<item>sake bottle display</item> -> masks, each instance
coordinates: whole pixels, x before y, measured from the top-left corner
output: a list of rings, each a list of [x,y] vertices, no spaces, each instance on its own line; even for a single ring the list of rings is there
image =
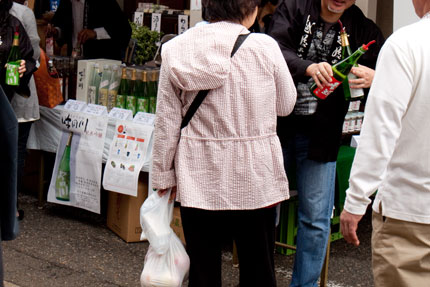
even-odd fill
[[[150,103],[150,105],[149,112],[155,114],[156,110],[157,95],[158,87],[158,79],[159,71],[153,71],[151,75],[151,79],[149,83],[148,84],[148,95]]]
[[[126,68],[122,68],[122,74],[120,84],[117,95],[116,100],[116,104],[114,105],[118,108],[126,108],[126,99],[129,92],[129,84],[127,78],[127,70]]]
[[[59,164],[58,169],[56,180],[55,189],[56,199],[63,201],[70,201],[70,159],[71,145],[73,134],[73,132],[70,132],[69,137]]]
[[[7,59],[6,70],[6,77],[5,81],[7,85],[16,86],[18,86],[20,77],[19,76],[19,68],[21,61],[21,56],[19,46],[19,36],[18,27],[16,27],[16,31],[14,34],[13,43]]]
[[[119,85],[120,85],[119,80],[118,71],[119,69],[117,65],[114,65],[112,68],[111,78],[109,82],[108,100],[107,107],[108,112],[113,108],[115,107],[116,103],[116,99],[118,91]]]
[[[92,73],[92,78],[88,87],[88,103],[97,104],[98,102],[98,90],[101,80],[102,75],[102,71],[101,71],[98,63],[97,62],[94,66],[93,75]]]
[[[104,65],[101,79],[98,91],[98,104],[107,107],[108,101],[109,82],[111,78],[111,69],[109,65]]]
[[[331,80],[332,81],[320,88],[315,83],[311,86],[310,90],[312,94],[316,97],[320,99],[324,99],[332,93],[346,78],[352,68],[357,62],[360,57],[368,50],[369,46],[375,42],[374,40],[365,45],[362,45],[362,47],[358,48],[352,55],[332,66],[333,75]]]
[[[129,93],[127,96],[126,101],[126,109],[128,109],[132,111],[133,115],[137,114],[136,113],[136,106],[137,102],[136,91],[136,69],[133,69],[132,72],[132,77],[131,77]]]
[[[149,104],[148,85],[148,78],[147,76],[148,72],[146,71],[142,71],[142,81],[141,92],[138,96],[137,103],[137,111],[140,112],[144,112],[149,113]]]
[[[364,91],[362,88],[358,89],[351,89],[349,85],[349,80],[356,79],[358,78],[351,72],[347,75],[349,76],[344,80],[343,84],[343,88],[346,101],[347,100],[356,100],[360,99],[364,97]],[[342,59],[349,57],[352,53],[349,43],[348,35],[347,34],[345,28],[342,24],[340,20],[338,20],[339,23],[341,27],[340,38],[341,36],[342,54]],[[354,66],[358,66],[356,63]]]

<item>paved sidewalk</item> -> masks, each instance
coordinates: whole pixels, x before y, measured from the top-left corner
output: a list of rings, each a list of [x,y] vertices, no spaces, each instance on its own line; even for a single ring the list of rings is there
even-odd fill
[[[82,287],[141,286],[139,281],[148,243],[126,243],[106,227],[106,220],[104,216],[91,213],[80,209],[47,203],[44,209],[38,209],[36,196],[31,195],[20,196],[20,208],[25,209],[25,217],[20,226],[20,234],[16,240],[8,242],[3,242],[3,253],[6,287],[60,287],[77,286]],[[369,216],[365,216],[365,222],[359,226],[360,247],[356,248],[347,245],[344,240],[332,242],[329,269],[329,287],[356,287],[360,286],[373,287],[373,281],[370,267],[371,263],[370,240],[370,228]],[[275,255],[275,262],[278,287],[286,287],[290,283],[294,256]],[[238,286],[239,270],[232,267],[232,255],[230,246],[226,246],[223,256],[223,286]]]
[[[19,287],[19,286],[12,283],[11,283],[4,281],[4,286],[7,287]]]

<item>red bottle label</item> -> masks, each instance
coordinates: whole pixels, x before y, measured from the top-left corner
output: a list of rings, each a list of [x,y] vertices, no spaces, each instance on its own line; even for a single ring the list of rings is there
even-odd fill
[[[326,85],[324,85],[322,89],[318,88],[318,87],[312,91],[316,97],[320,99],[326,99],[342,82],[337,80],[336,78],[332,77],[332,78],[331,82]]]

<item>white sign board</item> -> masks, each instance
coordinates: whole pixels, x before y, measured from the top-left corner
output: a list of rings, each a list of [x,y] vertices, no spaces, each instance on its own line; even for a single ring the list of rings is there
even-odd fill
[[[154,31],[160,32],[161,30],[161,14],[157,13],[152,13],[151,30]]]

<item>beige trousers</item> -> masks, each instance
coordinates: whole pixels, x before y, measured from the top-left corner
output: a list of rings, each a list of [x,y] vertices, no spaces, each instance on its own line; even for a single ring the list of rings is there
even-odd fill
[[[372,240],[372,262],[375,287],[430,287],[430,225],[403,221],[390,218],[383,218],[379,213],[373,212],[373,216],[372,223],[373,227]]]

